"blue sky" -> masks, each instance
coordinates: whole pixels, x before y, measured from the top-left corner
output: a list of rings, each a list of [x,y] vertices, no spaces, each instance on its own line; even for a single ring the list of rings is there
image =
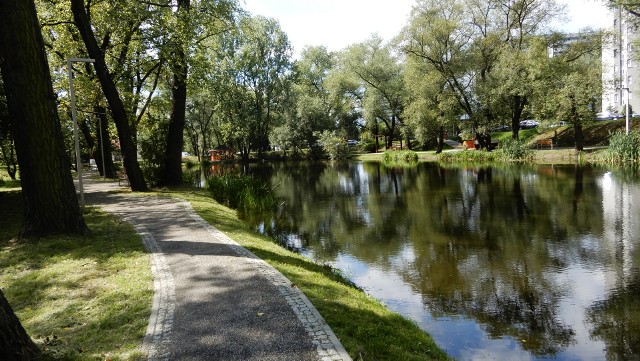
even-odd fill
[[[363,41],[375,33],[388,40],[399,33],[404,24],[415,0],[394,0],[390,1],[374,0],[244,0],[245,8],[254,15],[261,15],[278,19],[283,30],[287,33],[296,53],[300,52],[305,45],[325,45],[331,50],[340,50],[351,44]],[[569,19],[563,27],[569,31],[574,31],[587,26],[598,28],[606,25],[610,22],[604,14],[603,0],[556,0],[562,4],[567,4]]]

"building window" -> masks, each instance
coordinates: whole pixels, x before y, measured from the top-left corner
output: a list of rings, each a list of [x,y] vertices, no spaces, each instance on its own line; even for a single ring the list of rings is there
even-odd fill
[[[614,49],[614,58],[617,58],[618,54],[618,49]]]
[[[614,75],[615,74],[617,73],[617,65],[614,65],[613,68]]]
[[[630,74],[627,78],[627,85],[633,84],[632,83],[632,77]]]
[[[613,24],[614,28],[617,24],[617,18],[614,18]]]
[[[631,59],[627,59],[626,64],[627,68],[632,67],[633,67],[633,64],[631,63]]]
[[[614,99],[614,103],[616,103],[617,105],[618,101],[618,94],[615,94]]]
[[[632,45],[633,44],[629,43],[627,45],[627,51],[630,52],[632,51]]]

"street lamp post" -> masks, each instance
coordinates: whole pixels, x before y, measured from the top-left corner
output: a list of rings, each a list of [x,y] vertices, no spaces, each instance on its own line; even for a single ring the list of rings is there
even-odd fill
[[[82,208],[85,206],[84,197],[82,175],[82,168],[80,156],[80,152],[78,132],[78,128],[76,108],[75,101],[75,93],[73,80],[72,63],[75,62],[85,62],[92,63],[96,60],[87,58],[67,58],[68,73],[68,77],[70,90],[70,98],[72,117],[74,125],[74,136],[75,144],[76,162],[76,166],[78,174],[78,181],[80,196],[80,204]]]
[[[630,90],[627,84],[626,93],[626,110],[625,127],[626,135],[628,136],[630,132],[630,113],[629,115],[630,107],[629,103],[630,97]]]

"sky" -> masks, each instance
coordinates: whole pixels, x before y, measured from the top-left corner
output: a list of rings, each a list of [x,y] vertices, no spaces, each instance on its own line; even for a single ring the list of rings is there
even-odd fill
[[[281,28],[286,32],[294,48],[295,54],[299,54],[305,45],[324,45],[334,51],[340,50],[352,44],[364,41],[375,32],[386,40],[392,39],[406,23],[411,9],[416,0],[256,0],[244,0],[244,8],[252,14],[270,17],[279,20]],[[568,21],[559,23],[558,27],[568,31],[576,31],[587,26],[595,28],[604,27],[610,23],[603,5],[604,0],[556,0],[559,4],[567,4]]]

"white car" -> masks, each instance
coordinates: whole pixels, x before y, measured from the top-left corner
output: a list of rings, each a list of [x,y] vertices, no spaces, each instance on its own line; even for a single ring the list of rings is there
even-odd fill
[[[534,120],[528,119],[529,120],[524,120],[519,123],[521,129],[529,129],[537,127],[539,124],[538,122]]]

